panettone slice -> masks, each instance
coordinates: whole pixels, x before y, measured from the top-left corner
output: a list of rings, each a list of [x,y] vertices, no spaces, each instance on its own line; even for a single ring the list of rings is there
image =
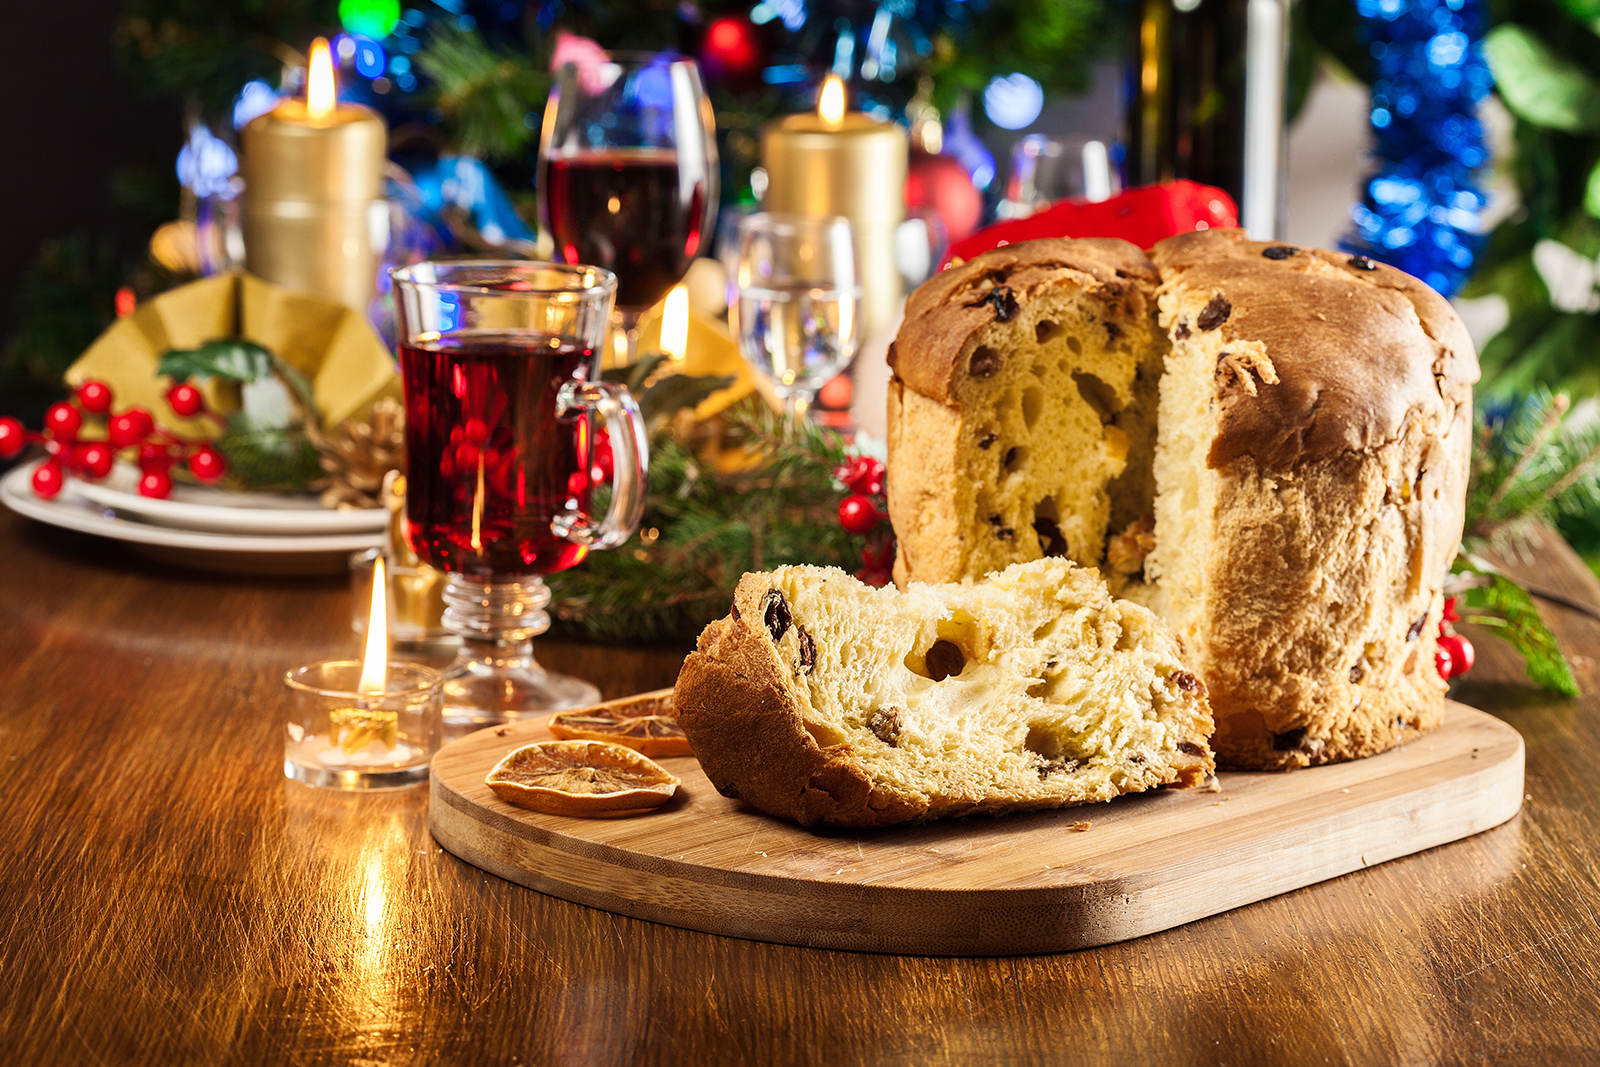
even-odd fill
[[[1111,597],[1098,574],[1058,558],[1011,566],[985,583],[874,589],[835,569],[795,566],[743,576],[730,615],[708,627],[681,670],[674,696],[679,721],[707,775],[720,791],[771,814],[809,825],[873,826],[978,813],[994,814],[1094,802],[1167,784],[1198,785],[1214,770],[1207,742],[1212,726],[1203,685],[1185,665],[1170,630],[1149,610]]]

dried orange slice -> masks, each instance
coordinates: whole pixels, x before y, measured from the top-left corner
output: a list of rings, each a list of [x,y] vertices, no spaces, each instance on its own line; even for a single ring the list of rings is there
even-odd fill
[[[546,813],[579,816],[655,807],[668,803],[681,781],[641,754],[617,744],[590,740],[536,742],[516,749],[506,755],[490,772],[484,781],[500,798],[519,806]]]
[[[548,721],[549,731],[558,738],[609,741],[635,750],[647,756],[675,756],[692,755],[692,750],[676,718],[672,689],[664,689],[585,708],[559,712]]]

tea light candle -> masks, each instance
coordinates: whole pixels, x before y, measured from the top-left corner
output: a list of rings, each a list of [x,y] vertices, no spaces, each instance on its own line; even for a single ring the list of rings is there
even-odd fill
[[[908,160],[908,138],[899,127],[847,109],[843,82],[836,76],[828,77],[820,94],[818,112],[787,116],[763,130],[761,154],[768,181],[763,203],[765,210],[821,216],[840,215],[851,221],[863,291],[860,306],[865,337],[892,324],[903,288],[894,253],[895,233],[904,218],[904,193]]]
[[[338,102],[328,42],[319,38],[311,47],[305,100],[289,99],[249,122],[241,132],[242,170],[246,185],[241,213],[247,271],[269,281],[333,299],[364,314],[375,295],[379,257],[387,240],[388,214],[382,195],[387,131],[383,119],[368,107]]]
[[[414,664],[389,662],[388,650],[388,603],[384,561],[381,556],[375,562],[364,661],[329,661],[290,671],[285,680],[293,696],[287,727],[285,772],[288,777],[312,785],[359,789],[396,787],[425,781],[431,760],[442,742],[443,687],[440,673]]]

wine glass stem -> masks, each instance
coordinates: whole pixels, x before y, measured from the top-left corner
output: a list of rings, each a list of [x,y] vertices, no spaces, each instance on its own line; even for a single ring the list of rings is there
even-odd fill
[[[605,369],[623,366],[630,366],[638,360],[638,322],[646,309],[628,308],[617,307],[613,312],[613,342],[609,350],[605,364]]]
[[[781,396],[785,418],[792,428],[802,426],[807,422],[812,404],[811,394],[808,390],[792,389]]]

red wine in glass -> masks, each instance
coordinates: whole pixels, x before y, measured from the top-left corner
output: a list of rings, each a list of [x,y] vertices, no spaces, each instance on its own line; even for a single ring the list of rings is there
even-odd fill
[[[706,191],[702,180],[682,189],[678,156],[673,150],[614,148],[549,158],[544,182],[549,227],[564,261],[602,266],[618,275],[617,306],[639,310],[651,306],[682,278],[701,247]]]
[[[452,334],[437,340],[401,343],[400,358],[406,396],[407,514],[412,548],[424,561],[443,570],[476,576],[552,573],[581,563],[589,549],[555,535],[550,521],[559,514],[589,510],[591,433],[587,418],[557,419],[557,393],[564,383],[594,377],[595,352],[568,339],[528,332]]]

